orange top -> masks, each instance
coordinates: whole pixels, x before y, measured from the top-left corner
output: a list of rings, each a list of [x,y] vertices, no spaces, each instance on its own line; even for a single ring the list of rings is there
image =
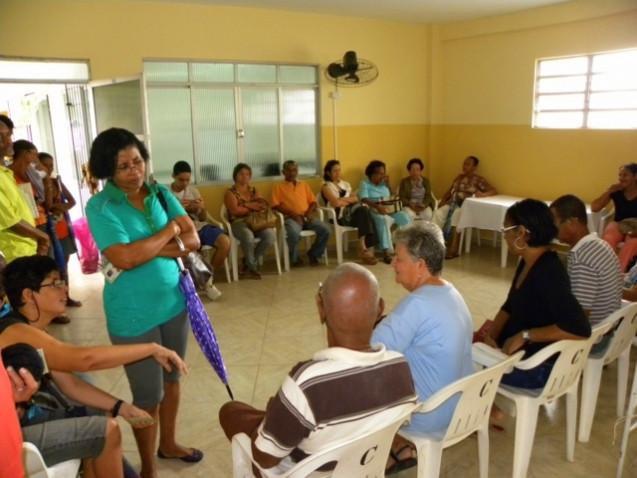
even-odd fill
[[[274,207],[281,205],[298,215],[304,215],[312,203],[316,202],[314,194],[309,186],[306,182],[300,181],[292,182],[284,181],[274,185],[272,191],[272,201],[271,206]]]

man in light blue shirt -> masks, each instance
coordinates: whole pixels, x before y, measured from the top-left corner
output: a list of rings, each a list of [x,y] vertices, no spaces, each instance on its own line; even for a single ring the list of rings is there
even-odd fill
[[[471,353],[473,326],[469,311],[462,297],[455,287],[440,277],[445,251],[440,228],[430,223],[422,226],[412,226],[396,233],[396,255],[392,263],[397,281],[411,293],[396,306],[393,312],[376,327],[372,337],[372,343],[382,343],[390,350],[398,351],[405,356],[410,367],[420,401],[424,401],[444,387],[474,372]],[[408,428],[412,433],[428,433],[445,430],[450,421],[457,402],[455,397],[431,413],[414,415]]]

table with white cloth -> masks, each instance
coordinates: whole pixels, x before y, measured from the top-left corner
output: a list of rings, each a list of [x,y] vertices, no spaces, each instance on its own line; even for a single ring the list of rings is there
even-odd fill
[[[460,246],[460,251],[464,242],[466,254],[470,252],[472,233],[473,228],[489,230],[499,232],[503,225],[504,219],[507,209],[515,203],[523,199],[519,197],[504,195],[496,195],[482,198],[470,197],[465,199],[460,210],[460,216],[457,229],[461,235]],[[587,205],[588,226],[590,231],[597,231],[600,218],[600,213],[593,213],[590,209],[590,205]],[[508,252],[508,247],[503,237],[501,237],[501,267],[506,267]],[[549,200],[546,204],[550,204]]]

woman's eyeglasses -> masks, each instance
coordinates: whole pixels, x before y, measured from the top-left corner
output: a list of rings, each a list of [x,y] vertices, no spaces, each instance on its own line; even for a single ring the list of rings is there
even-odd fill
[[[505,233],[514,229],[520,226],[518,225],[513,225],[511,226],[501,227],[500,230],[501,233]]]

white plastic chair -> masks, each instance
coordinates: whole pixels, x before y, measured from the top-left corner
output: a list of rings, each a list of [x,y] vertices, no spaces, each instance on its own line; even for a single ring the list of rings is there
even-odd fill
[[[617,416],[621,417],[625,410],[626,394],[627,390],[631,345],[637,331],[637,302],[616,311],[598,325],[597,327],[608,324],[610,328],[617,327],[605,351],[599,354],[589,355],[583,372],[582,387],[582,398],[578,439],[581,442],[589,442],[602,374],[604,366],[617,360]]]
[[[210,261],[211,253],[214,248],[213,246],[203,245],[200,250],[203,256],[206,257],[206,260]],[[206,211],[206,222],[225,230],[224,226],[220,222],[215,219]],[[226,279],[228,283],[232,283],[228,258],[224,259],[224,266],[226,275]]]
[[[230,256],[234,280],[238,282],[239,278],[238,266],[239,258],[238,252],[240,245],[239,240],[234,236],[229,219],[227,209],[224,203],[221,206],[220,213],[225,229],[230,238],[231,246]],[[276,238],[273,245],[275,252],[275,257],[278,275],[281,275],[281,266],[279,249]],[[255,236],[254,243],[257,244],[261,240]]]
[[[371,478],[384,477],[386,464],[394,437],[399,427],[408,420],[416,406],[412,404],[402,405],[403,410],[397,419],[385,424],[379,429],[362,434],[360,437],[342,442],[320,452],[315,453],[300,462],[284,473],[277,473],[275,468],[263,469],[252,459],[251,440],[246,434],[242,433],[235,435],[232,440],[233,472],[233,478],[253,478],[252,465],[256,466],[263,477],[272,478],[306,478],[323,465],[332,462],[336,462],[336,467],[330,473],[331,478],[344,478],[367,477]]]
[[[515,369],[529,370],[538,366],[559,353],[546,384],[543,389],[524,389],[501,384],[497,393],[515,402],[516,422],[512,478],[526,478],[536,429],[539,407],[547,404],[566,394],[567,402],[567,432],[566,436],[567,460],[574,461],[577,412],[577,395],[580,376],[593,343],[611,328],[609,323],[596,328],[588,340],[562,340],[545,347],[527,359],[516,364]],[[492,365],[493,360],[501,360],[502,352],[480,343],[479,352],[474,349],[474,360],[484,365]]]
[[[37,447],[33,444],[28,442],[23,442],[23,459],[25,470],[25,477],[30,478],[73,478],[77,477],[81,464],[81,459],[76,459],[65,461],[50,467],[47,467]]]
[[[290,269],[289,250],[286,239],[285,218],[279,211],[275,211],[279,221],[279,239],[283,253],[284,269],[287,273]],[[307,241],[312,237],[317,235],[314,231],[308,230],[302,230],[300,236]],[[319,221],[323,221],[323,211],[319,208],[317,208],[318,216]],[[323,255],[325,265],[328,265],[327,247]]]
[[[346,240],[346,233],[351,232],[357,233],[358,229],[355,227],[338,225],[336,210],[327,204],[326,206],[319,206],[319,208],[324,214],[324,218],[327,224],[333,228],[334,234],[337,258],[337,264],[342,264],[344,252],[348,250],[348,241]],[[317,204],[321,204],[320,199],[320,192],[317,196]]]
[[[427,413],[433,411],[452,397],[459,393],[460,397],[447,430],[430,434],[417,434],[400,431],[398,433],[408,439],[416,445],[418,460],[418,478],[438,478],[440,472],[442,453],[444,449],[456,444],[477,431],[478,441],[480,478],[488,478],[489,456],[489,421],[490,413],[502,375],[512,369],[515,363],[519,362],[523,355],[521,351],[505,358],[499,363],[455,382],[443,388],[419,406],[415,413]]]
[[[620,451],[617,468],[616,478],[622,478],[624,462],[626,457],[626,453],[628,444],[629,434],[637,428],[636,412],[637,404],[637,368],[636,366],[627,408],[622,413],[625,420],[622,435],[620,447]]]

